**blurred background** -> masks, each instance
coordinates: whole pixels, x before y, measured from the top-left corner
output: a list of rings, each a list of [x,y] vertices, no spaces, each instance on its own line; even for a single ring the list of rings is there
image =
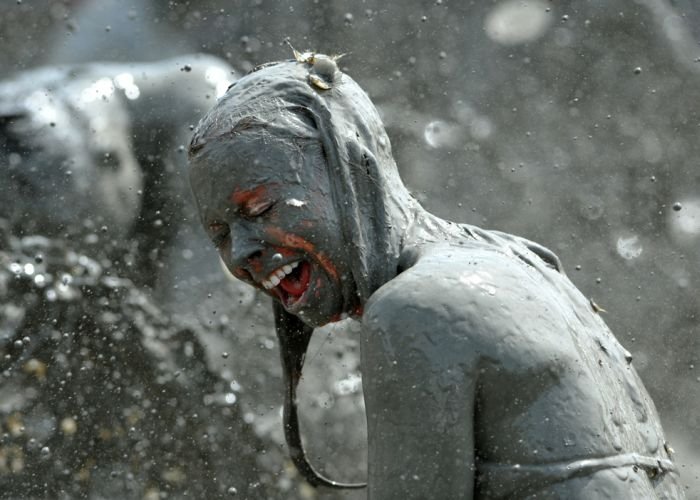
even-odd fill
[[[384,118],[402,176],[411,191],[430,210],[447,219],[518,234],[548,246],[559,255],[572,281],[606,311],[603,317],[628,351],[658,408],[690,499],[700,499],[700,175],[700,44],[700,8],[691,0],[542,0],[321,2],[317,0],[5,0],[0,6],[0,194],[0,498],[219,498],[362,499],[363,492],[316,491],[300,480],[286,455],[281,424],[282,384],[269,302],[226,277],[197,222],[185,179],[185,150],[191,129],[229,82],[261,62],[291,58],[285,39],[297,49],[347,55],[339,63],[370,94]],[[356,324],[349,322],[315,332],[300,389],[303,431],[313,463],[335,480],[363,481],[366,449]]]

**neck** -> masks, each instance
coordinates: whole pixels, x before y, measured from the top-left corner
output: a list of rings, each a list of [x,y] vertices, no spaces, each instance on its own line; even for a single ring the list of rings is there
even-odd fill
[[[425,210],[407,191],[394,192],[386,201],[385,207],[387,216],[385,220],[384,233],[381,244],[372,249],[374,253],[365,255],[368,260],[367,269],[374,280],[370,282],[366,280],[365,285],[370,285],[365,293],[358,293],[360,316],[362,308],[373,292],[384,284],[415,263],[419,251],[425,244],[456,237],[460,230],[458,225],[442,219]],[[362,291],[362,286],[357,288]]]
[[[441,242],[454,241],[468,237],[464,225],[445,220],[429,212],[415,200],[411,198],[410,210],[406,212],[410,215],[408,223],[400,227],[404,228],[401,233],[398,257],[394,267],[396,271],[393,277],[414,265],[427,245]]]

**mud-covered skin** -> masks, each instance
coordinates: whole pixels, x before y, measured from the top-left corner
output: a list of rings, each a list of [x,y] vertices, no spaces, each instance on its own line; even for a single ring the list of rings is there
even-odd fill
[[[247,132],[227,141],[211,155],[201,155],[193,166],[190,178],[202,221],[223,262],[233,275],[281,300],[287,310],[303,318],[308,325],[320,326],[337,319],[345,311],[353,308],[353,304],[344,303],[345,298],[356,303],[345,244],[337,238],[338,214],[333,204],[330,184],[318,142],[290,148],[285,142],[265,137],[261,134]],[[309,283],[302,296],[292,303],[278,287],[268,290],[261,283],[280,267],[295,262],[309,263]],[[237,173],[233,179],[227,175],[232,169]]]
[[[617,341],[592,306],[566,277],[556,256],[546,248],[516,236],[448,222],[431,215],[412,199],[399,179],[386,135],[374,107],[360,88],[325,56],[297,53],[297,61],[271,64],[241,79],[199,125],[190,147],[194,190],[205,226],[213,222],[200,207],[214,202],[199,176],[217,174],[209,183],[228,183],[247,178],[251,169],[233,161],[228,146],[254,130],[288,144],[291,152],[297,139],[319,137],[327,173],[313,178],[324,187],[328,178],[337,215],[312,218],[321,235],[336,233],[349,252],[337,261],[348,270],[361,307],[342,311],[362,320],[362,370],[368,422],[368,499],[476,498],[623,499],[684,498],[653,403],[632,366],[630,355]],[[297,435],[294,395],[304,352],[282,353],[288,387],[285,421],[294,431],[288,437],[294,462],[314,481]],[[282,347],[304,351],[310,330],[275,305],[277,329]],[[278,160],[279,172],[265,171],[268,185],[285,184],[293,154]],[[284,216],[285,228],[262,222],[262,232],[273,227],[295,233],[302,222],[291,207]],[[314,242],[318,250],[335,256],[336,241],[324,237]],[[201,169],[201,158],[217,159],[221,166]],[[340,227],[322,227],[329,221],[340,221]],[[247,244],[233,236],[232,246]],[[342,304],[352,304],[352,297],[345,295]],[[318,187],[305,185],[310,194]]]
[[[618,343],[601,320],[563,275],[544,266],[536,272],[530,265],[501,248],[479,241],[454,244],[420,244],[420,256],[411,260],[409,268],[377,291],[366,305],[362,342],[363,380],[370,436],[369,483],[372,498],[543,498],[603,499],[684,498],[675,476],[662,470],[648,467],[631,457],[623,467],[589,467],[556,481],[561,469],[582,460],[634,454],[670,461],[655,408],[629,361],[629,354]],[[406,477],[403,481],[387,482],[390,477]],[[514,463],[523,469],[522,474],[513,469]]]
[[[150,269],[168,246],[182,218],[187,189],[181,173],[185,162],[184,148],[191,133],[189,129],[233,79],[230,66],[216,58],[194,54],[151,63],[125,64],[100,63],[40,68],[18,74],[0,84],[0,199],[0,217],[6,217],[16,235],[41,234],[51,236],[88,237],[88,243],[96,235],[108,241],[130,238],[144,260],[134,264],[141,271]],[[155,277],[154,272],[136,272],[139,278]]]

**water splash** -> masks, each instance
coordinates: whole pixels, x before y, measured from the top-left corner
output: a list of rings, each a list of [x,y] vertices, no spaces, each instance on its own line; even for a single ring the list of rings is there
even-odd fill
[[[105,77],[106,78],[101,78],[94,82],[83,90],[80,95],[80,103],[86,104],[99,99],[107,100],[115,93],[115,86],[111,78]]]
[[[205,80],[215,88],[215,94],[218,99],[223,96],[230,85],[232,81],[226,71],[219,67],[211,66],[205,70]]]
[[[114,78],[114,80],[116,87],[124,91],[125,95],[128,99],[133,100],[137,99],[140,95],[140,89],[135,83],[133,75],[130,73],[126,72],[118,75]]]

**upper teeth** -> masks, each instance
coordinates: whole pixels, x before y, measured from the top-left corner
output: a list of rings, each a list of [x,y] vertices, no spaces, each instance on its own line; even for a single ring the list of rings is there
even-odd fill
[[[299,264],[299,262],[295,262],[283,265],[272,272],[267,278],[262,281],[262,284],[265,289],[270,289],[278,285],[282,279],[283,279],[295,269]]]

